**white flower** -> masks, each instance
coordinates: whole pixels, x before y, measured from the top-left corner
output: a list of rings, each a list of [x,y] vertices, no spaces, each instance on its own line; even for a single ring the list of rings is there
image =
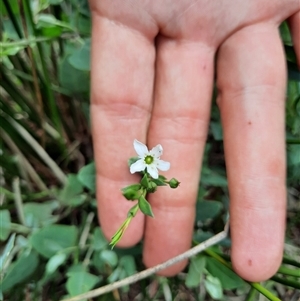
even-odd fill
[[[134,148],[138,155],[139,159],[139,160],[134,163],[130,166],[130,171],[133,175],[133,173],[142,171],[146,169],[147,167],[147,171],[151,176],[152,178],[157,179],[159,175],[158,173],[158,169],[165,171],[169,170],[170,166],[170,163],[159,159],[163,152],[163,147],[159,144],[153,148],[149,151],[147,147],[147,146],[135,139],[133,144]]]

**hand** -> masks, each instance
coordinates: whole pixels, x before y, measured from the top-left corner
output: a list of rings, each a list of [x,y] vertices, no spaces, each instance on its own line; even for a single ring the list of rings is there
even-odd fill
[[[132,143],[135,138],[151,147],[160,144],[164,147],[164,159],[171,162],[171,170],[164,175],[177,177],[181,182],[180,188],[173,191],[160,189],[150,199],[156,219],[146,218],[141,214],[136,216],[118,246],[126,247],[136,243],[144,236],[144,263],[148,266],[156,265],[190,248],[195,214],[195,207],[202,157],[209,123],[215,59],[217,72],[218,104],[220,108],[224,133],[225,154],[230,195],[230,215],[232,246],[232,260],[235,271],[244,278],[251,281],[263,281],[275,273],[281,261],[284,239],[286,200],[285,175],[285,135],[284,120],[286,73],[285,60],[278,29],[280,23],[289,17],[297,55],[300,60],[300,43],[299,39],[300,15],[298,0],[225,1],[167,1],[91,0],[93,26],[92,31],[92,101],[91,110],[95,157],[97,169],[97,194],[100,224],[108,240],[121,224],[132,203],[126,202],[119,189],[136,181],[129,172],[126,160],[135,154]],[[164,270],[163,275],[174,275],[184,268],[185,262]]]

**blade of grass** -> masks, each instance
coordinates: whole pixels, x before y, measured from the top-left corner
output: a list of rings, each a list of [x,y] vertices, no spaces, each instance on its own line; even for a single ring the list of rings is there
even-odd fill
[[[42,45],[39,43],[37,43],[37,47],[39,55],[40,61],[45,82],[47,101],[49,104],[52,120],[57,129],[60,133],[63,138],[63,130],[61,122],[61,117],[58,110],[55,100],[53,91],[51,87],[51,80],[49,75],[49,71],[46,64],[46,59]],[[32,29],[34,36],[37,37],[37,31],[36,26],[34,22],[30,4],[29,0],[23,0],[24,10],[26,15],[27,15],[29,23]],[[59,146],[62,147],[62,144]]]
[[[15,15],[12,10],[12,9],[8,0],[3,0],[5,7],[7,11],[9,17],[12,22],[17,34],[21,40],[23,38],[23,34],[20,27],[17,19]]]
[[[13,181],[12,185],[14,193],[15,206],[16,206],[17,213],[19,220],[22,225],[26,225],[25,217],[24,212],[23,205],[20,188],[19,178],[14,178]]]
[[[29,132],[18,123],[9,116],[6,117],[9,122],[17,131],[28,144],[38,155],[52,171],[53,173],[59,181],[63,184],[66,182],[66,177],[62,170],[59,167],[43,148],[32,136]]]
[[[20,159],[20,162],[21,168],[25,169],[31,178],[35,183],[39,189],[43,191],[47,191],[48,189],[44,182],[41,179],[32,166],[23,154],[19,149],[12,139],[4,132],[3,133],[3,138],[8,146],[10,147],[12,151],[18,155]]]

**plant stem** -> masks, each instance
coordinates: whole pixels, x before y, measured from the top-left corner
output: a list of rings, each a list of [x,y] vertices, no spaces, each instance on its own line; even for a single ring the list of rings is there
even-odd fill
[[[285,285],[298,289],[300,289],[300,282],[295,280],[287,279],[282,278],[277,276],[274,276],[271,278],[272,280]]]
[[[23,37],[23,34],[21,30],[18,22],[15,15],[12,10],[8,0],[3,0],[5,7],[7,11],[9,17],[12,22],[17,33],[20,39],[24,38]]]
[[[297,269],[290,269],[282,265],[277,272],[277,273],[281,273],[282,274],[296,277],[300,277],[300,271],[299,269],[295,270]]]

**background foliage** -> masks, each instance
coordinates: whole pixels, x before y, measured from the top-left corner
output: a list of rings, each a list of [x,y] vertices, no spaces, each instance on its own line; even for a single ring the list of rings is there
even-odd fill
[[[0,94],[1,142],[1,165],[0,170],[1,192],[0,198],[1,284],[0,299],[13,301],[26,300],[57,300],[89,291],[93,288],[117,281],[144,269],[141,258],[141,244],[126,250],[116,249],[110,250],[96,219],[95,182],[95,171],[89,125],[90,13],[86,0],[0,0],[1,28],[1,71]],[[247,284],[231,270],[228,254],[230,238],[220,244],[193,258],[185,271],[174,278],[153,277],[136,284],[94,299],[96,300],[258,300],[257,287]],[[264,293],[270,300],[295,300],[300,297],[296,290],[300,288],[300,216],[296,214],[300,209],[300,74],[296,66],[296,59],[287,25],[283,23],[280,28],[286,54],[289,78],[286,97],[286,133],[288,169],[287,179],[288,191],[288,204],[287,229],[284,261],[277,275],[263,285]],[[214,102],[199,191],[193,244],[201,242],[221,230],[226,220],[229,201],[222,143],[222,133],[218,108]]]

